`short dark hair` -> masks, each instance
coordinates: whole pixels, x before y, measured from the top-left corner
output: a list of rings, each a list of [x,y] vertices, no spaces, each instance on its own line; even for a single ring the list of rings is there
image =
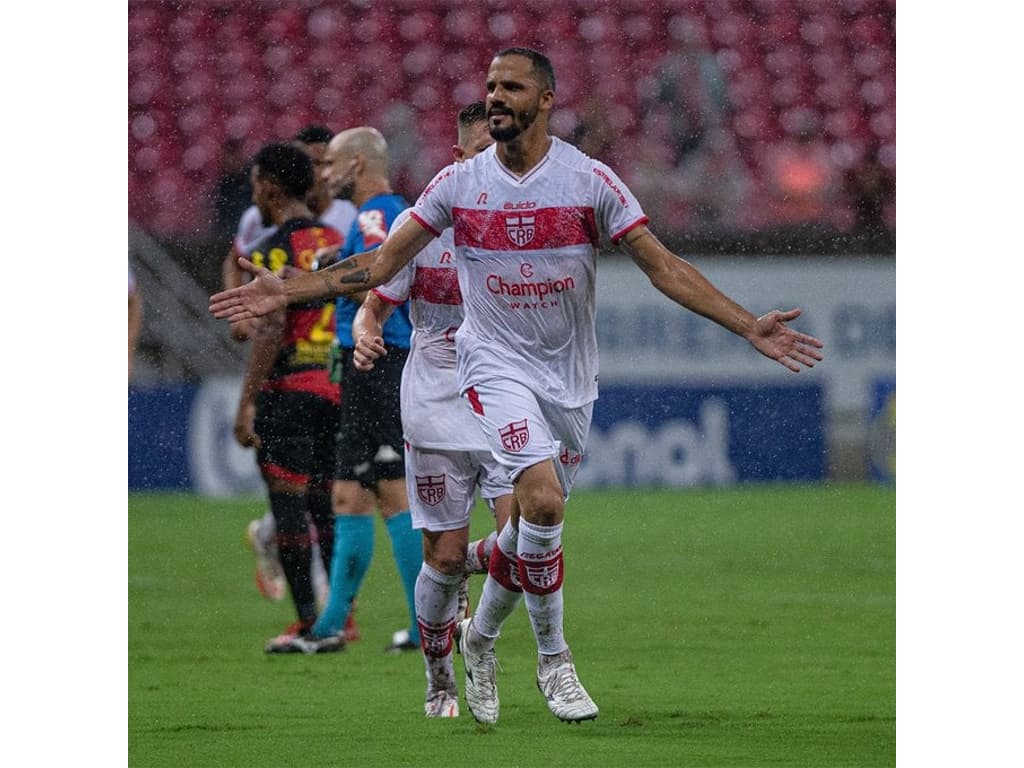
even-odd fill
[[[293,141],[297,141],[306,144],[329,143],[335,134],[330,129],[323,125],[317,124],[311,124],[303,128],[293,137]]]
[[[556,82],[554,70],[550,60],[543,54],[533,49],[522,47],[511,47],[500,50],[493,58],[515,55],[525,57],[531,61],[534,71],[540,73],[539,80],[544,88],[554,92],[556,88]]]
[[[314,172],[312,159],[303,151],[290,143],[272,143],[263,146],[252,160],[259,176],[272,179],[292,198],[303,200],[314,184]]]
[[[462,108],[458,114],[458,122],[459,126],[464,128],[472,126],[476,123],[486,121],[487,117],[486,112],[486,106],[485,102],[481,100],[469,104]]]

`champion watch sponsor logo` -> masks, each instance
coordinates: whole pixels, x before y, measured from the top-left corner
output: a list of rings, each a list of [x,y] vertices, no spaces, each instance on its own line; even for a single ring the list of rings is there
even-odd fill
[[[575,289],[575,282],[573,277],[568,275],[563,278],[531,281],[513,282],[506,281],[501,275],[491,274],[486,279],[486,285],[489,292],[495,295],[502,295],[516,297],[535,297],[542,300],[552,295]]]
[[[418,497],[423,503],[429,506],[435,506],[441,502],[446,496],[446,474],[436,476],[432,476],[428,475],[415,477]]]
[[[501,441],[506,450],[517,453],[521,451],[529,442],[530,436],[528,425],[528,419],[511,423],[503,427],[498,430]]]

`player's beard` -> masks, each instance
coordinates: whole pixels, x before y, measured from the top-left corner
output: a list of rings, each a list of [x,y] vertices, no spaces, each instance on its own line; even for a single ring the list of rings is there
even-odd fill
[[[537,117],[538,111],[536,107],[531,110],[518,111],[510,110],[497,110],[497,114],[511,115],[512,119],[511,124],[504,128],[495,128],[488,125],[489,134],[497,142],[508,142],[514,140],[530,127]]]
[[[344,200],[351,200],[355,192],[356,182],[354,178],[345,178],[337,188],[334,198]]]

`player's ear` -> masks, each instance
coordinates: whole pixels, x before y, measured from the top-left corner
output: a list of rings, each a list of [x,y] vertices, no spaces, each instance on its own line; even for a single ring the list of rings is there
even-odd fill
[[[456,144],[451,146],[452,155],[455,162],[459,162],[464,159],[465,155],[464,150],[460,146]]]

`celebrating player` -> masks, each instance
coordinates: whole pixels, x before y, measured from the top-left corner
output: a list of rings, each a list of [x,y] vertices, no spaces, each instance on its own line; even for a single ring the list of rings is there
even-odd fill
[[[694,266],[670,252],[647,227],[648,220],[632,193],[612,170],[547,132],[555,94],[555,75],[547,56],[527,48],[506,48],[493,57],[486,80],[489,131],[497,143],[473,159],[442,170],[423,191],[409,219],[375,252],[355,255],[328,270],[282,282],[264,269],[246,286],[212,296],[210,308],[216,317],[231,320],[260,315],[294,302],[362,291],[386,282],[447,227],[453,228],[465,319],[456,336],[459,387],[486,434],[493,455],[510,473],[519,510],[514,571],[492,556],[488,580],[521,585],[538,647],[537,684],[554,716],[569,722],[594,719],[599,709],[580,682],[563,629],[564,557],[561,542],[565,504],[583,455],[597,389],[598,360],[595,321],[595,280],[600,231],[625,249],[658,290],[673,301],[746,339],[758,352],[795,372],[822,360],[820,339],[792,330],[786,323],[800,316],[800,310],[772,311],[758,318],[719,291]],[[491,605],[486,590],[472,619],[461,622],[460,645],[466,665],[465,697],[473,716],[483,722],[497,722],[499,712],[494,655],[495,630],[504,621],[504,606]]]

